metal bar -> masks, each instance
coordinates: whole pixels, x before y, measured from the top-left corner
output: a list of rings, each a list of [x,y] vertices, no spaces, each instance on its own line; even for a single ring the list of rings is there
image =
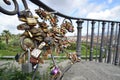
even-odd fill
[[[22,0],[23,4],[25,9],[29,9],[27,4],[26,0]]]
[[[65,15],[49,7],[45,4],[39,0],[30,0],[30,1],[40,7],[41,7],[46,10],[52,12],[57,12],[55,14],[57,15],[65,18],[68,19],[80,20],[84,20],[89,21],[87,20],[92,21],[94,20],[95,21],[100,21],[113,22],[120,22],[118,21],[105,20],[101,20],[95,19],[81,18],[73,17]]]
[[[117,37],[119,30],[119,23],[115,23],[118,25],[116,25],[116,29],[115,33],[116,31],[115,36],[115,41],[117,44],[117,39],[118,35]]]
[[[111,25],[111,30],[110,39],[108,51],[108,56],[107,63],[111,63],[111,59],[112,55],[111,57],[112,51],[112,42],[113,34],[114,26],[114,22],[112,22]]]
[[[76,53],[78,57],[81,57],[81,39],[82,27],[83,20],[78,20],[76,21],[77,25],[77,43],[76,41],[77,44],[76,49]]]
[[[14,5],[14,10],[13,11],[7,10],[1,7],[1,4],[0,7],[0,12],[5,14],[8,15],[16,15],[19,10],[19,8],[18,4],[16,0],[12,0]],[[6,5],[11,5],[11,2],[8,0],[6,0],[6,3],[9,3]]]
[[[99,48],[98,50],[99,46],[99,33],[100,29],[99,31],[100,27],[100,22],[98,22],[98,30],[97,37],[96,50],[96,62],[97,60],[98,56],[98,52]]]
[[[93,59],[93,44],[94,40],[93,42],[94,38],[94,29],[95,21],[92,21],[91,24],[92,24],[91,37],[90,50],[90,55],[89,60],[92,61]]]
[[[119,53],[120,47],[120,22],[119,24],[119,28],[117,41],[116,51],[115,58],[115,63],[113,64],[117,65],[119,63],[119,59],[120,51]]]
[[[36,68],[34,71],[32,78],[32,80],[35,80],[35,76],[36,76],[38,70],[39,64],[36,64],[37,67]]]
[[[113,44],[113,52],[114,50],[113,55],[113,59],[112,63],[115,64],[115,58],[116,52],[116,48],[117,36],[117,31],[118,23],[116,23],[115,30],[114,31]]]
[[[104,38],[105,26],[106,23],[104,22],[102,22],[102,33],[101,40],[100,49],[99,62],[100,62],[104,61],[102,60],[103,56],[104,43]]]
[[[87,48],[88,44],[88,31],[89,25],[89,21],[87,21],[87,28],[86,39],[86,60],[87,62],[88,50],[88,46]]]
[[[109,34],[110,30],[109,32],[110,27],[110,23],[108,22],[107,35],[107,39],[105,45],[106,46],[105,49],[105,62],[107,62],[108,51],[109,41]]]
[[[52,61],[54,66],[57,67],[55,60],[53,55],[51,54]]]

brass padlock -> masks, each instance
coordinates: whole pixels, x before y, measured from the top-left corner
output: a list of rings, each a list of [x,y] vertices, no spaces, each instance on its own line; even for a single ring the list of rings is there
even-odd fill
[[[25,23],[18,25],[17,28],[19,30],[27,30],[31,28]]]
[[[35,26],[37,24],[37,20],[34,18],[27,18],[27,24],[30,25]]]

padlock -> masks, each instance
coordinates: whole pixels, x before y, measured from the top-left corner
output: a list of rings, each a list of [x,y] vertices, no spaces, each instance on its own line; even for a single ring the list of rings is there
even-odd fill
[[[40,62],[39,58],[35,58],[31,56],[30,59],[30,63],[34,64],[38,64]]]
[[[60,69],[54,66],[51,70],[50,74],[53,75],[54,75],[58,74],[59,70]]]
[[[74,32],[74,25],[73,27],[72,22],[69,18],[68,20],[70,21],[68,21],[65,19],[64,19],[61,25],[61,28],[63,28],[70,32]]]
[[[51,57],[53,62],[53,67],[52,65],[51,70],[50,74],[51,74],[53,79],[57,79],[56,78],[61,76],[61,71],[58,66],[57,66],[53,55],[51,53]]]
[[[47,22],[46,24],[43,20],[43,22],[39,22],[39,26],[42,28],[47,28],[48,27]]]
[[[30,25],[35,26],[37,24],[37,20],[34,18],[27,18],[27,24]]]
[[[42,58],[38,57],[39,58],[34,58],[32,55],[30,58],[30,62],[35,65],[36,64],[40,63],[43,64],[44,62]]]
[[[39,32],[32,35],[35,37],[38,37],[43,35],[41,34],[43,33]]]
[[[21,64],[25,63],[25,56],[21,57],[20,57],[18,61],[19,64]]]
[[[40,42],[43,41],[43,37],[42,36],[33,37],[36,38],[34,39]]]
[[[35,10],[35,11],[40,18],[46,20],[47,20],[48,16],[47,17],[48,13],[48,12],[44,10],[40,9],[39,9]]]
[[[39,28],[34,27],[33,26],[30,30],[30,31],[32,34],[36,34],[37,33],[41,31],[38,29]]]
[[[25,23],[18,25],[17,28],[19,30],[27,30],[31,28]]]
[[[67,55],[69,59],[70,59],[73,64],[76,62],[80,61],[81,60],[77,57],[76,53],[68,53]]]
[[[33,49],[32,53],[31,51],[31,56],[35,57],[33,58],[38,58],[40,55],[42,51],[43,50],[35,49],[37,48]]]
[[[16,62],[18,62],[20,64],[25,63],[25,54],[26,52],[22,53],[18,54],[20,53],[16,54],[15,58]]]
[[[28,53],[28,59],[27,63],[22,64],[22,70],[23,72],[28,73],[32,72],[32,63],[30,63],[30,56],[31,58],[30,53],[30,49],[27,49]]]
[[[45,42],[41,42],[39,46],[38,45],[38,49],[42,49],[46,44]]]
[[[28,73],[32,72],[32,64],[29,62],[27,63],[22,64],[22,71],[26,73]]]
[[[15,58],[16,62],[19,62],[20,54],[18,52],[15,56]]]

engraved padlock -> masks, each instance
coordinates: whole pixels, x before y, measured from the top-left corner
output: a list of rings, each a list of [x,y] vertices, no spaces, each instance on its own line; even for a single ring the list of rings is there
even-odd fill
[[[40,55],[42,51],[43,50],[35,49],[37,48],[33,49],[32,53],[31,51],[31,56],[35,57],[33,58],[38,58]]]

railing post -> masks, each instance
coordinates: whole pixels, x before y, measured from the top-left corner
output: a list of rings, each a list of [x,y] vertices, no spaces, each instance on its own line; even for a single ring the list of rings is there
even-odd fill
[[[112,52],[111,54],[112,50],[112,42],[113,34],[114,26],[114,22],[112,22],[111,25],[111,31],[109,44],[108,49],[108,56],[107,63],[111,63],[111,56]]]
[[[105,62],[107,62],[108,51],[109,41],[109,37],[110,29],[109,31],[110,27],[110,22],[108,22],[107,31],[107,39],[105,45],[106,45],[105,50]]]
[[[94,29],[95,21],[92,21],[91,24],[92,24],[91,37],[90,50],[90,55],[89,60],[92,61],[93,59],[93,46],[94,34]]]
[[[87,27],[86,40],[86,46],[88,45],[88,35],[89,25],[89,21],[87,21]],[[88,58],[88,48],[86,47],[86,62]]]
[[[100,51],[99,62],[102,62],[103,52],[104,47],[104,43],[102,42],[104,42],[104,38],[105,26],[106,23],[104,22],[102,22],[102,34],[101,38]]]
[[[100,20],[98,23],[98,28],[97,32],[98,30],[97,34],[97,38],[96,49],[96,57],[95,61],[99,60],[98,59],[98,54],[99,48],[98,50],[99,46],[99,38],[100,34],[99,36],[100,32]]]
[[[117,40],[116,50],[115,59],[115,63],[113,64],[117,65],[119,62],[119,57],[120,51],[119,53],[120,47],[120,22],[119,24],[119,28]]]
[[[78,57],[81,57],[81,39],[82,27],[82,23],[85,21],[81,20],[78,20],[76,21],[77,25],[77,40],[76,45],[77,43],[76,48],[76,53]]]

